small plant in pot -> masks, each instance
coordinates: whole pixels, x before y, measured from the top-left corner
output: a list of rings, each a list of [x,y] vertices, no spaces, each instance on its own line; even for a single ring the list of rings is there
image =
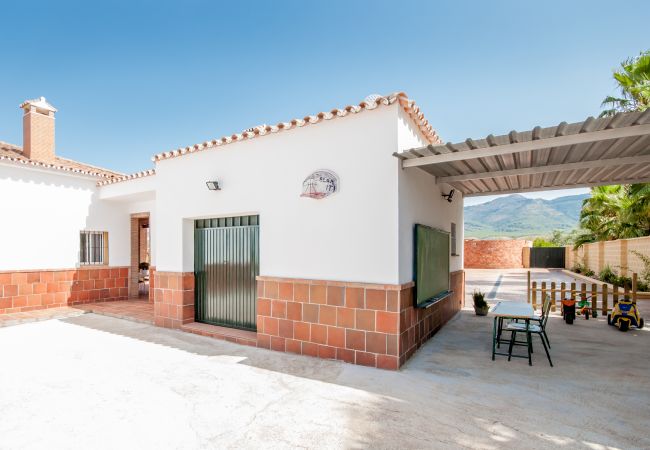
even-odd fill
[[[472,296],[473,300],[474,308],[476,315],[481,316],[486,316],[489,310],[489,306],[485,300],[485,294],[479,290],[475,290]]]
[[[139,265],[139,269],[142,275],[148,275],[149,265],[149,263],[145,262],[140,262]]]

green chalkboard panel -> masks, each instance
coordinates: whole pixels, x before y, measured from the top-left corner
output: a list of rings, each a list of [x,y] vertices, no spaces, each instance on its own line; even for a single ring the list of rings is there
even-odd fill
[[[424,306],[432,303],[448,294],[450,290],[449,260],[450,256],[450,233],[422,225],[415,224],[415,265],[414,269],[416,288],[416,306]]]

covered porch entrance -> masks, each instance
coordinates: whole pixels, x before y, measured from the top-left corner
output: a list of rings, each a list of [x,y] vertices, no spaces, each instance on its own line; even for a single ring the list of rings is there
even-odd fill
[[[438,184],[445,184],[460,192],[466,197],[505,194],[618,184],[650,183],[650,109],[644,112],[629,112],[603,118],[588,118],[584,121],[570,124],[563,122],[555,126],[543,128],[538,126],[526,131],[512,131],[507,134],[476,139],[469,138],[464,141],[416,148],[393,154],[400,159],[403,170],[421,169],[433,176]]]
[[[149,301],[153,301],[152,290],[150,289],[151,257],[150,232],[150,212],[130,214],[130,269],[129,292],[130,297]]]

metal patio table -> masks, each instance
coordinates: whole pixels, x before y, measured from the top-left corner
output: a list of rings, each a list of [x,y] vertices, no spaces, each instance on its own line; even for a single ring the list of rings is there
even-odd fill
[[[531,350],[531,339],[529,331],[530,320],[536,319],[535,312],[532,306],[528,303],[514,302],[504,302],[500,301],[491,309],[490,313],[494,318],[493,325],[492,348],[492,360],[495,360],[495,355],[509,356],[529,359],[529,365],[532,365]],[[500,348],[500,343],[509,343],[509,340],[502,340],[501,335],[504,319],[517,319],[524,320],[526,325],[525,331],[527,338],[528,355],[511,355],[508,353],[496,352],[497,348]]]

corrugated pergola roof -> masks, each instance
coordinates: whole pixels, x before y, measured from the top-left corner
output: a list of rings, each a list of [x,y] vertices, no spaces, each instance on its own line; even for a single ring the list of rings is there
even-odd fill
[[[418,167],[435,176],[438,183],[446,183],[461,191],[466,196],[488,195],[613,184],[650,182],[650,109],[643,112],[620,113],[612,117],[595,119],[591,117],[582,122],[570,124],[563,122],[556,126],[546,128],[536,127],[531,130],[522,132],[511,131],[508,135],[495,136],[490,135],[483,139],[437,145],[431,145],[393,154],[401,160],[403,169]]]

